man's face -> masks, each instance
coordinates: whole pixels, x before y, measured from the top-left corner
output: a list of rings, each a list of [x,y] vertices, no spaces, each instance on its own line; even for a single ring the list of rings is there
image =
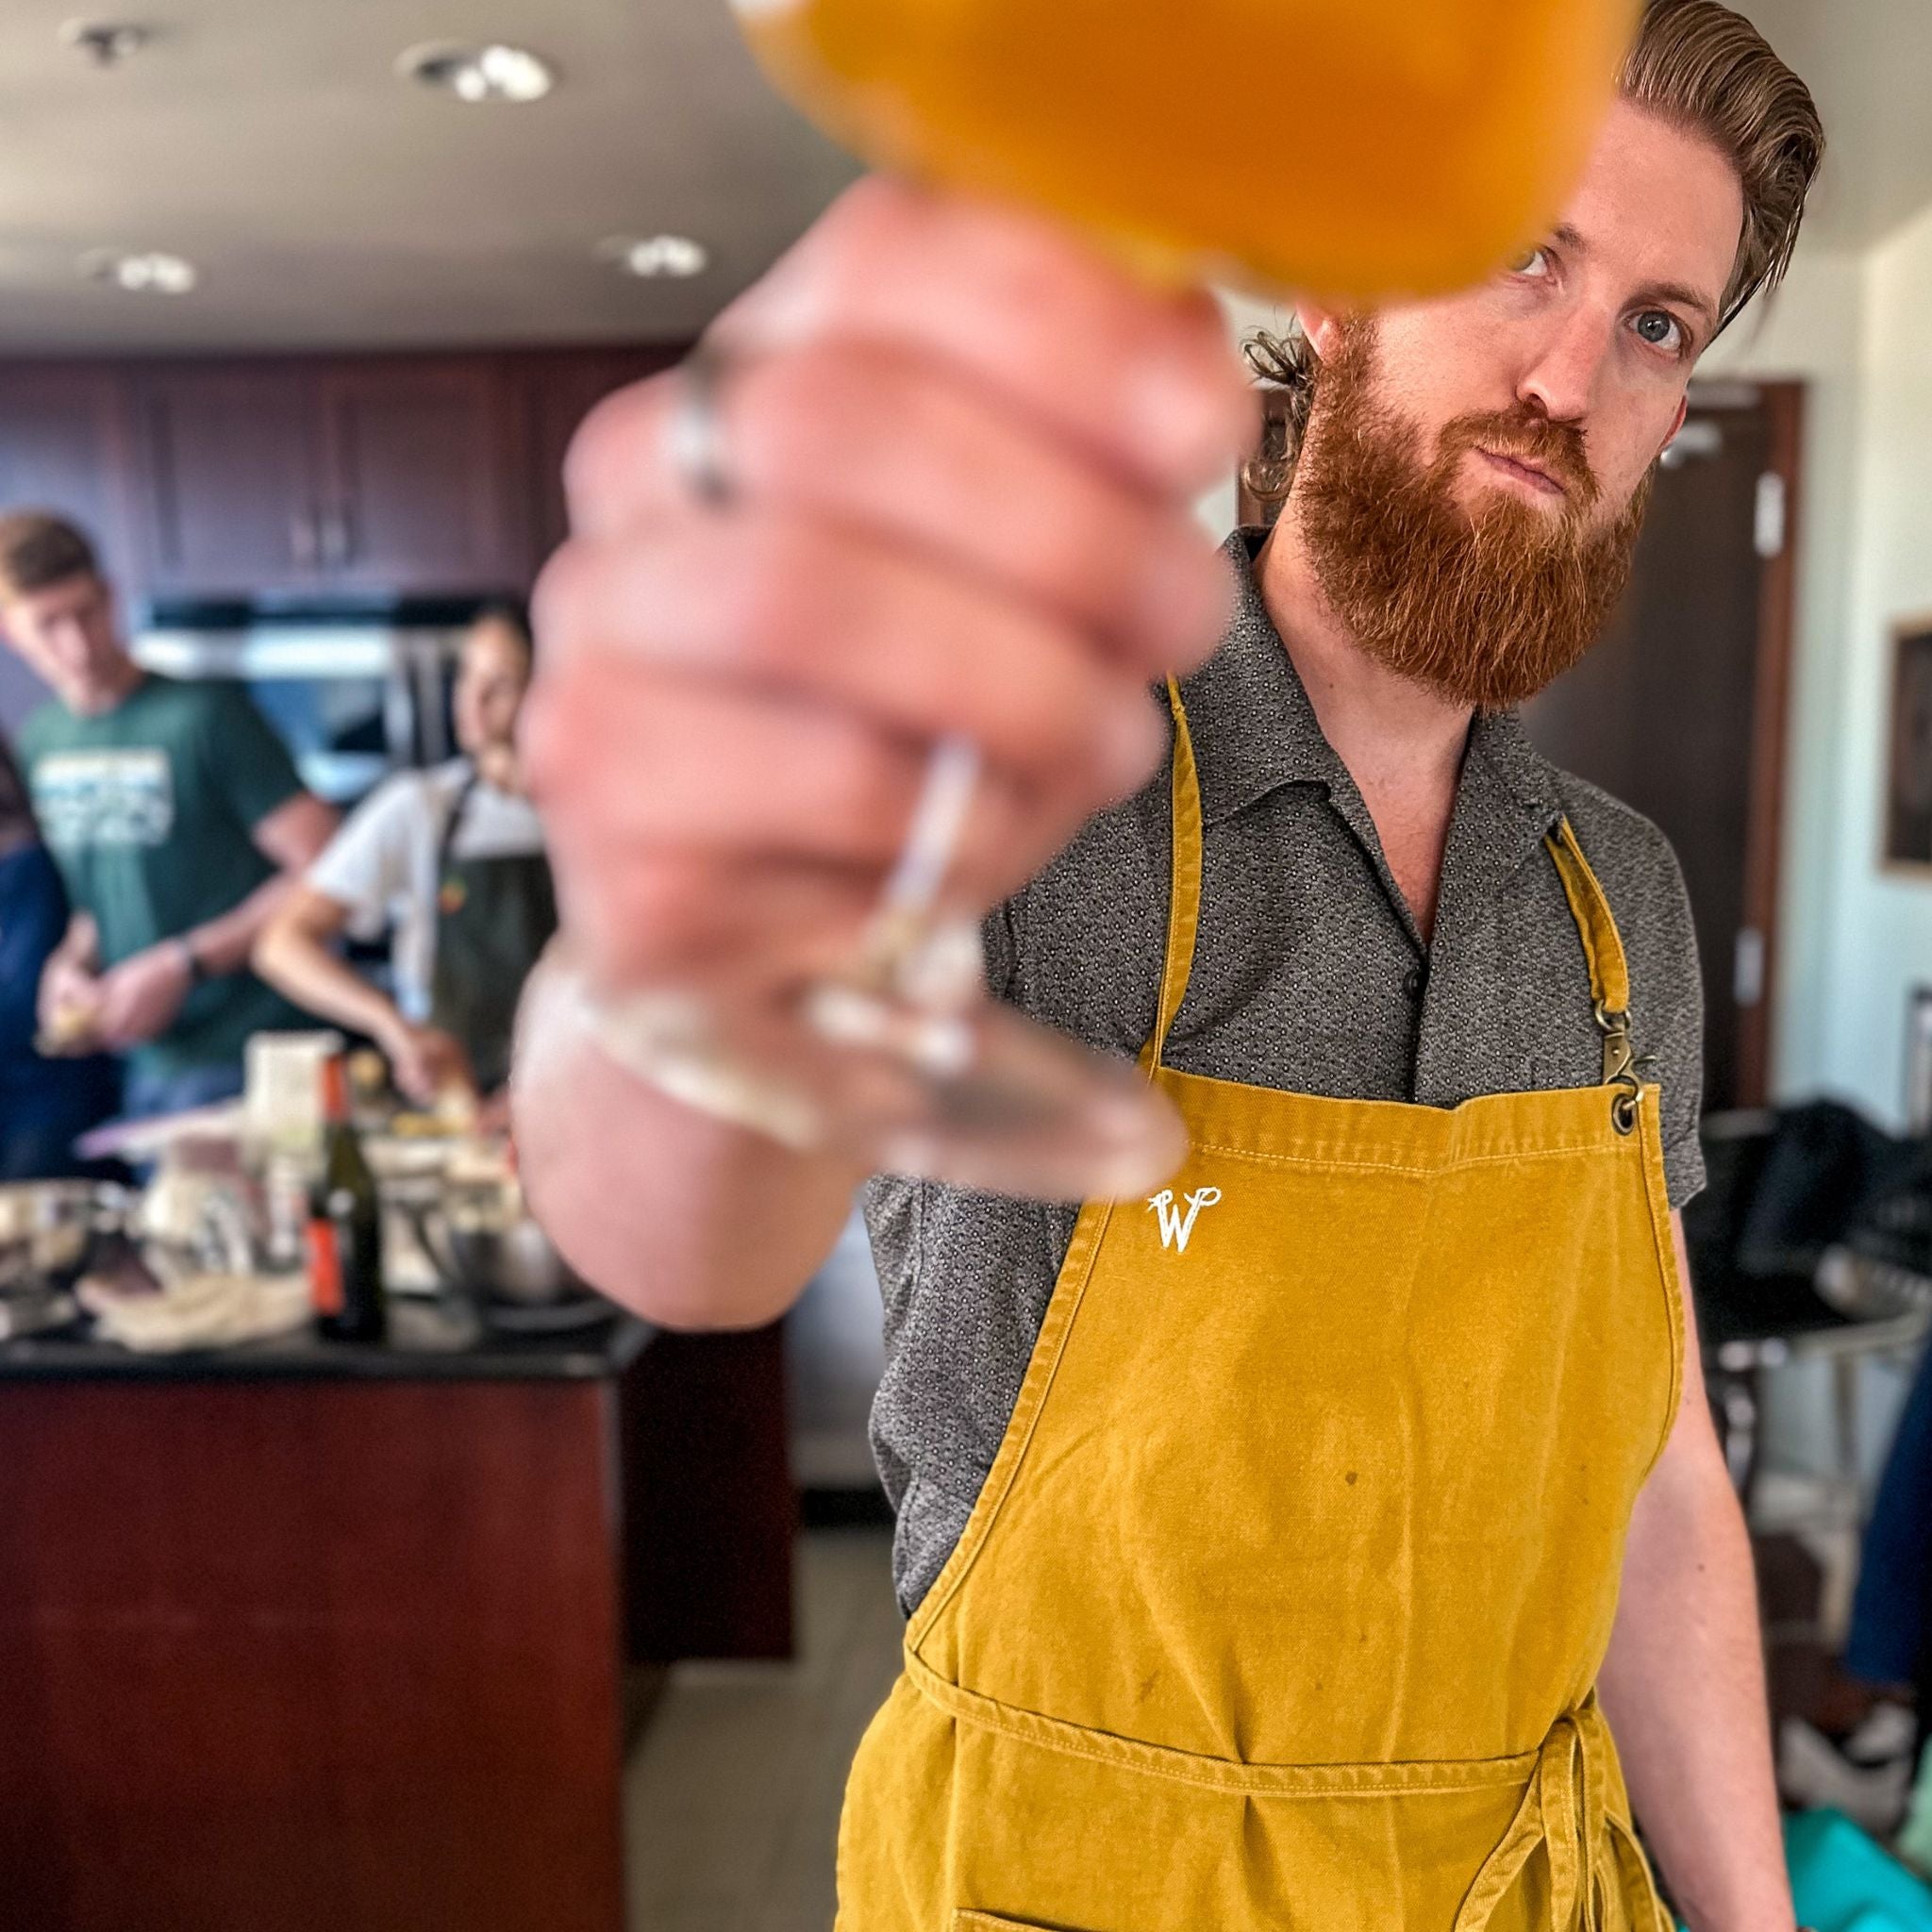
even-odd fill
[[[1367,649],[1457,697],[1491,707],[1519,702],[1569,665],[1592,641],[1627,573],[1655,459],[1681,424],[1690,372],[1712,335],[1743,221],[1741,189],[1731,164],[1705,141],[1623,101],[1612,109],[1564,218],[1541,246],[1480,286],[1440,300],[1385,309],[1368,321],[1304,311],[1324,368],[1295,490],[1295,506],[1322,585]]]
[[[512,744],[517,715],[529,684],[529,658],[520,638],[505,624],[484,619],[473,626],[464,641],[454,694],[455,725],[459,745],[473,756]]]
[[[111,587],[92,573],[83,573],[0,603],[0,628],[18,654],[71,710],[84,714],[110,706],[125,689],[129,661],[122,638]]]

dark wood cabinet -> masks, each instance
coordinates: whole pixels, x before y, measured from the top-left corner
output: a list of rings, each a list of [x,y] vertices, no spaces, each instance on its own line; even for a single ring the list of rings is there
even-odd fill
[[[136,377],[137,491],[149,589],[157,591],[220,595],[261,591],[468,591],[518,589],[525,574],[528,553],[510,408],[499,366],[480,358],[279,363],[248,370],[170,370]]]
[[[292,1338],[236,1350],[142,1357],[89,1341],[0,1345],[0,1926],[23,1932],[621,1932],[625,1923],[621,1774],[633,1665],[682,1656],[791,1656],[793,1498],[786,1464],[781,1333],[652,1337],[626,1321],[607,1331],[423,1352]]]
[[[529,541],[508,385],[498,362],[480,358],[340,365],[325,369],[316,382],[325,487],[319,526],[323,571],[332,580],[351,587],[410,591],[521,589],[528,575]]]
[[[129,549],[125,489],[129,467],[122,386],[113,371],[101,367],[25,363],[0,370],[0,509],[28,507],[56,510],[88,528],[110,571],[124,576],[136,562]]]
[[[157,592],[222,595],[269,589],[317,589],[324,577],[320,530],[325,481],[308,384],[281,370],[182,370],[139,375],[134,380],[135,459],[132,491],[145,588]]]
[[[567,531],[561,469],[572,435],[600,397],[673,364],[682,345],[120,362],[0,363],[0,508],[41,504],[72,514],[97,535],[109,566],[130,598],[521,594]]]

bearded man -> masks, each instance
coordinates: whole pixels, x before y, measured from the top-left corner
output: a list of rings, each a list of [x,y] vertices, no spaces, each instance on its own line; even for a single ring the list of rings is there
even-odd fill
[[[750,1325],[790,1306],[862,1183],[886,1302],[889,1359],[873,1434],[893,1505],[907,1669],[858,1751],[839,1848],[843,1931],[1659,1927],[1666,1923],[1635,1827],[1695,1932],[1789,1932],[1747,1539],[1705,1407],[1677,1210],[1701,1183],[1699,972],[1677,865],[1652,825],[1539,757],[1510,708],[1587,650],[1624,578],[1652,467],[1679,426],[1698,355],[1788,261],[1823,140],[1807,92],[1744,21],[1709,0],[1653,0],[1580,185],[1551,233],[1480,288],[1366,316],[1301,307],[1301,341],[1265,353],[1308,407],[1282,517],[1205,554],[1187,506],[1252,425],[1210,307],[1148,293],[1064,237],[1012,212],[868,182],[718,325],[726,361],[692,459],[693,389],[670,377],[607,404],[572,454],[575,536],[546,575],[527,751],[562,883],[565,937],[526,1006],[516,1082],[525,1182],[576,1265],[612,1294],[672,1326]],[[854,947],[911,814],[930,742],[958,732],[988,758],[955,885],[984,908],[993,991],[1034,1017],[1150,1066],[1191,1128],[1189,1166],[1155,1201],[1059,1208],[850,1168],[781,1148],[619,1069],[582,1021],[581,989],[787,978]]]

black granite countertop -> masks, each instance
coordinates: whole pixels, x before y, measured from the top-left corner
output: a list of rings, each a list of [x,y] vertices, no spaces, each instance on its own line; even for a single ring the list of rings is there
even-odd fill
[[[222,1348],[143,1355],[92,1336],[84,1326],[0,1341],[0,1381],[101,1379],[155,1380],[581,1380],[618,1375],[627,1369],[657,1332],[650,1324],[613,1306],[595,1323],[550,1333],[511,1333],[480,1324],[455,1304],[399,1294],[390,1302],[390,1336],[381,1344],[327,1341],[307,1329],[288,1336]]]

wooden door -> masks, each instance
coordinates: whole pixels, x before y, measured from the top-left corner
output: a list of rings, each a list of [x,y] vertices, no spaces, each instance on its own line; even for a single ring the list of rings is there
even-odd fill
[[[1659,474],[1629,588],[1605,636],[1584,661],[1524,710],[1531,737],[1553,760],[1607,790],[1655,821],[1674,844],[1690,891],[1706,992],[1706,1103],[1712,1108],[1761,1105],[1767,1095],[1792,581],[1801,391],[1799,384],[1694,385],[1688,423]]]
[[[456,592],[521,591],[528,579],[530,548],[514,478],[518,466],[512,413],[501,367],[492,358],[371,359],[329,366],[319,377],[320,420],[330,483],[322,522],[323,564],[331,580],[342,586],[389,591]]]
[[[156,590],[196,595],[240,595],[259,590],[313,590],[320,580],[321,475],[312,426],[312,389],[306,368],[292,364],[246,369],[153,369],[137,377],[137,499],[147,576]]]
[[[93,540],[107,570],[127,590],[131,559],[127,538],[125,491],[125,427],[123,386],[112,370],[103,367],[28,363],[0,371],[0,512],[23,508],[51,509],[76,522]]]

